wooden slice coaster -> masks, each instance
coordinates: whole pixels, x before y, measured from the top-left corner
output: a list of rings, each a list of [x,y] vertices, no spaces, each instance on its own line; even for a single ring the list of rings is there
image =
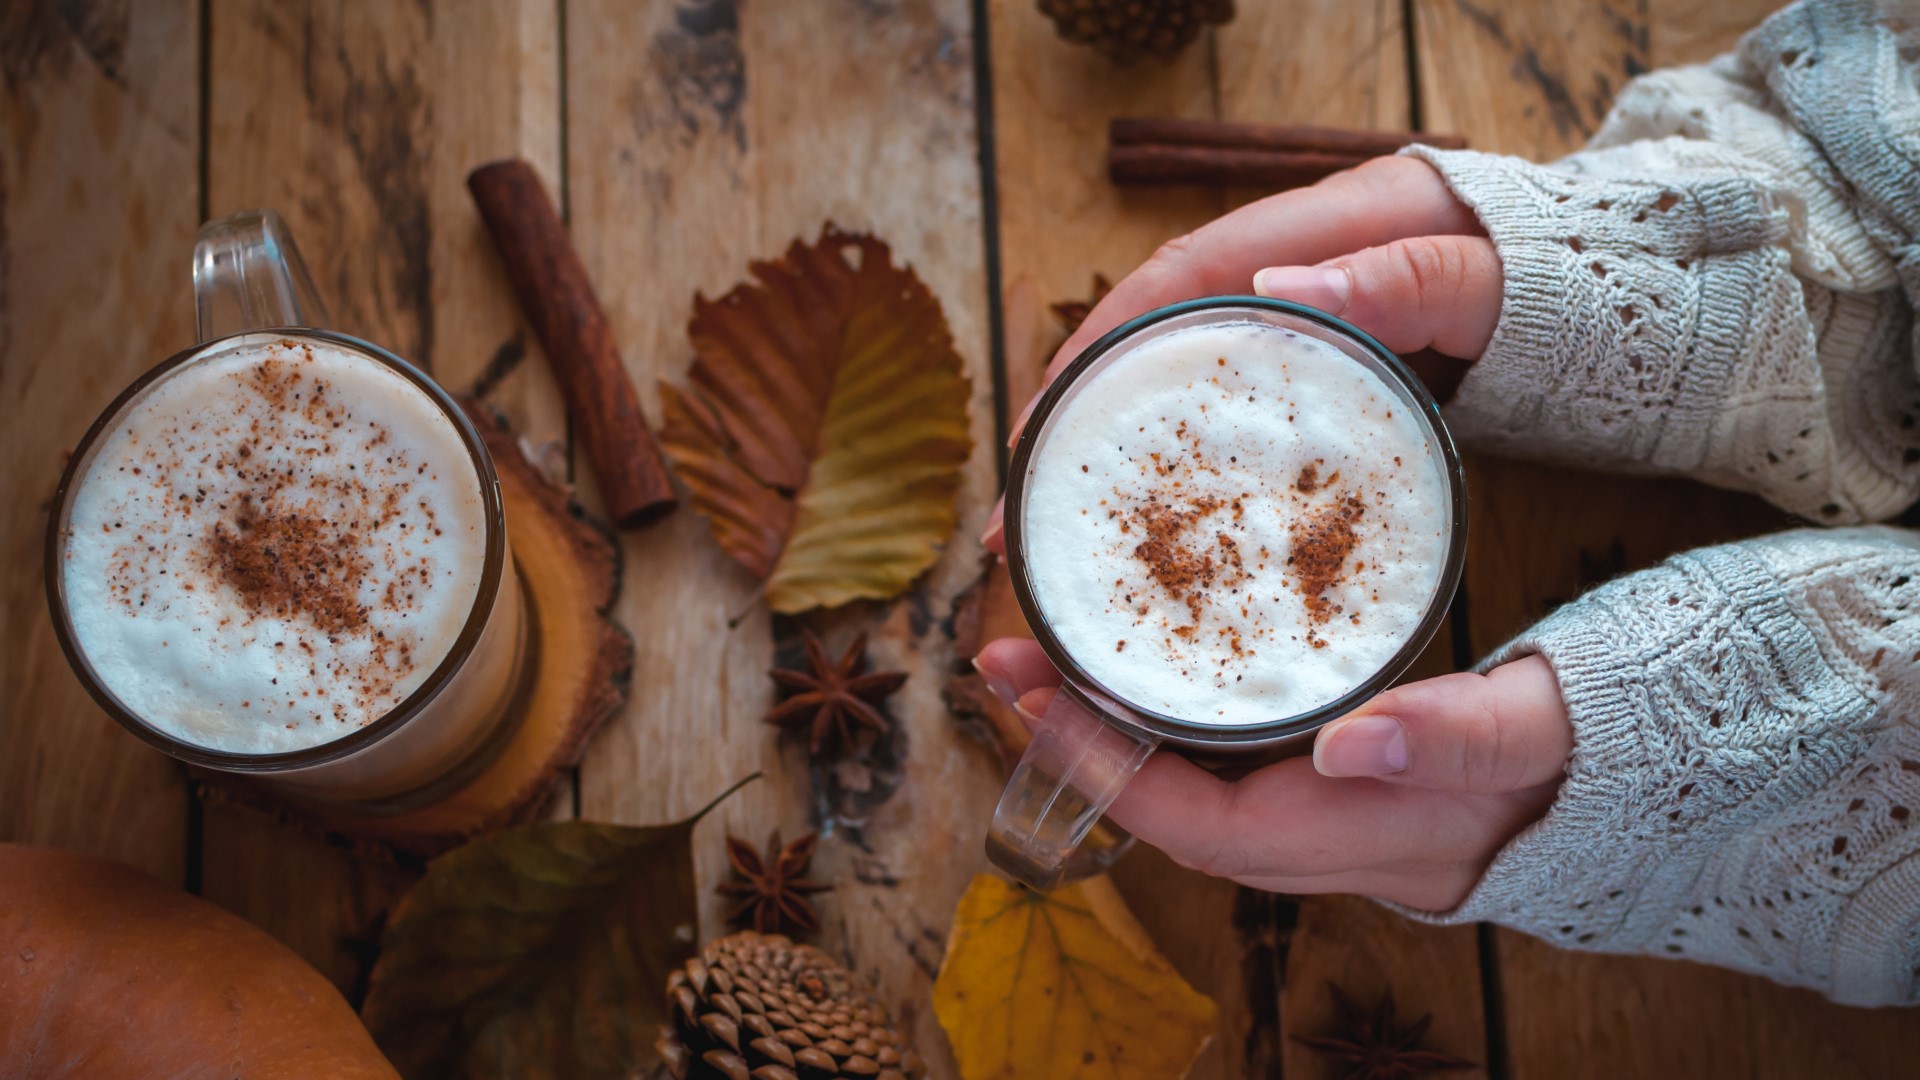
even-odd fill
[[[511,740],[479,775],[442,801],[396,815],[354,817],[323,814],[287,804],[244,778],[195,770],[198,788],[206,801],[248,807],[308,832],[377,853],[431,857],[481,833],[532,819],[540,814],[594,732],[626,702],[635,658],[632,637],[606,613],[621,582],[619,550],[611,535],[527,460],[506,421],[479,399],[460,400],[490,450],[500,482],[510,543],[539,641],[521,698],[524,713]]]

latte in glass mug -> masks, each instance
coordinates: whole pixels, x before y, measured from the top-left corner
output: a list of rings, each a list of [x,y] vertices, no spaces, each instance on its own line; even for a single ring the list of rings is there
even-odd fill
[[[176,739],[213,749],[253,754],[300,750],[333,741],[393,709],[446,657],[473,607],[483,562],[486,520],[481,487],[459,433],[427,396],[405,379],[356,352],[316,339],[270,337],[243,341],[198,360],[145,393],[98,444],[73,498],[62,573],[75,639],[115,698]]]
[[[163,361],[121,393],[81,439],[58,489],[47,538],[46,582],[55,631],[82,684],[119,724],[146,742],[193,766],[256,777],[283,796],[318,808],[366,814],[396,813],[442,799],[479,774],[517,731],[537,636],[523,604],[496,473],[484,442],[458,403],[421,370],[372,343],[332,331],[283,221],[256,210],[210,223],[200,231],[192,261],[201,342]]]
[[[1055,637],[1094,679],[1129,702],[1201,725],[1247,725],[1305,713],[1353,690],[1387,663],[1419,626],[1442,574],[1451,523],[1446,480],[1417,415],[1373,373],[1321,339],[1249,322],[1192,326],[1143,343],[1106,366],[1052,422],[1030,461],[1024,525],[1031,540],[1025,550],[1034,596]]]
[[[1377,694],[1408,668],[1444,620],[1464,563],[1464,471],[1431,397],[1397,357],[1350,324],[1301,305],[1255,297],[1220,297],[1171,305],[1134,319],[1087,347],[1042,393],[1016,442],[1005,499],[1006,554],[1013,588],[1037,642],[1063,677],[995,811],[986,846],[996,865],[1036,889],[1101,870],[1125,847],[1111,842],[1082,850],[1079,844],[1150,756],[1165,744],[1209,768],[1242,771],[1306,746],[1317,728]]]

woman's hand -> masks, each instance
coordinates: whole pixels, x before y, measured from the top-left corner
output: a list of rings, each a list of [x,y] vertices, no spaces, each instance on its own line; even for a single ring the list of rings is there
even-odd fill
[[[1540,817],[1554,798],[1572,745],[1572,731],[1553,672],[1543,658],[1530,655],[1484,674],[1455,674],[1396,687],[1319,731],[1312,758],[1288,759],[1229,782],[1172,753],[1155,754],[1109,810],[1113,821],[1185,866],[1254,887],[1290,893],[1357,893],[1434,911],[1450,910],[1464,899],[1497,851],[1522,828]],[[985,647],[974,662],[992,688],[1032,725],[1044,714],[1061,680],[1036,642],[1004,638]]]
[[[1312,185],[1261,199],[1167,243],[1111,290],[1061,348],[1048,368],[1049,379],[1091,342],[1128,319],[1169,303],[1210,295],[1244,294],[1257,285],[1261,270],[1331,265],[1351,268],[1354,288],[1347,295],[1289,281],[1284,296],[1341,315],[1375,336],[1396,353],[1431,348],[1456,358],[1475,359],[1484,348],[1498,315],[1502,283],[1499,260],[1472,210],[1459,201],[1434,168],[1416,158],[1385,156]]]
[[[1405,357],[1429,385],[1452,385],[1465,365],[1483,352],[1499,318],[1503,281],[1499,258],[1472,211],[1458,200],[1434,168],[1417,159],[1388,156],[1331,177],[1315,185],[1264,198],[1167,243],[1101,300],[1055,355],[1046,372],[1049,382],[1084,348],[1119,324],[1157,307],[1202,296],[1255,293],[1300,302],[1346,319]],[[995,508],[982,539],[991,550],[1002,551],[1000,509]],[[1024,410],[1012,429],[1016,438],[1027,417]]]

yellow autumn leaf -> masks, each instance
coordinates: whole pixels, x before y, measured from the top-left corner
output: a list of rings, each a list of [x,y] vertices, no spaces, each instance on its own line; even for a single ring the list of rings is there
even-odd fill
[[[794,243],[780,261],[752,263],[753,283],[743,283],[715,302],[698,297],[688,332],[697,356],[684,389],[662,383],[662,445],[725,552],[764,582],[770,608],[787,613],[900,594],[935,560],[957,521],[955,498],[971,445],[967,414],[970,386],[938,302],[910,268],[894,265],[888,245],[868,235],[841,233],[829,226],[815,244]]]
[[[958,906],[933,1000],[936,1016],[949,1037],[963,1080],[1162,1080],[1182,1076],[1215,1032],[1218,1016],[1215,1004],[1188,985],[1157,952],[1105,877],[1097,877],[1044,895],[984,874],[976,877]]]

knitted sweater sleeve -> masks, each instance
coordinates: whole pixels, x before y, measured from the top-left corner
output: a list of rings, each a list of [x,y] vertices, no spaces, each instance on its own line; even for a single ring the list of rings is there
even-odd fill
[[[1703,66],[1663,70],[1631,82],[1588,149],[1544,167],[1512,157],[1414,147],[1479,215],[1504,262],[1505,288],[1498,329],[1445,413],[1462,441],[1485,450],[1620,470],[1677,474],[1756,493],[1797,514],[1828,525],[1886,519],[1920,498],[1920,377],[1915,370],[1915,306],[1920,303],[1920,22],[1909,0],[1803,0],[1763,22],[1734,52]]]
[[[1920,1002],[1920,534],[1884,527],[1799,531],[1692,553],[1610,583],[1569,604],[1494,654],[1488,665],[1537,652],[1558,676],[1575,731],[1575,748],[1554,805],[1501,851],[1462,906],[1443,915],[1409,914],[1440,923],[1494,920],[1571,948],[1692,958],[1818,989],[1843,1003],[1880,1004]]]

